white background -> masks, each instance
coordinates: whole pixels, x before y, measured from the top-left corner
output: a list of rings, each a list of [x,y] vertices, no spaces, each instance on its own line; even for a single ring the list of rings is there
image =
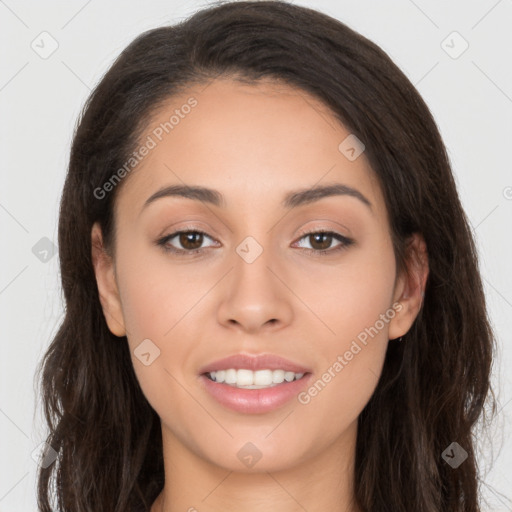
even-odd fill
[[[0,135],[1,155],[0,219],[2,242],[0,273],[1,346],[0,361],[0,512],[36,511],[35,484],[37,466],[30,456],[45,437],[37,401],[34,370],[63,317],[57,255],[42,263],[31,250],[43,236],[57,244],[58,205],[67,165],[70,142],[79,111],[89,93],[122,49],[142,31],[182,20],[209,2],[187,2],[173,0],[140,2],[54,1],[37,2],[0,0]],[[511,510],[511,505],[499,493],[512,498],[511,385],[512,375],[507,370],[512,362],[512,278],[511,265],[512,176],[509,150],[512,144],[512,0],[431,1],[421,0],[301,1],[293,3],[316,8],[342,21],[382,47],[416,86],[433,113],[448,149],[460,195],[476,235],[491,319],[498,338],[499,351],[493,374],[500,410],[493,433],[493,450],[487,447],[479,459],[482,469],[493,468],[485,476],[484,493],[493,512]],[[44,60],[30,46],[45,30],[59,43],[56,51]],[[452,53],[462,49],[463,40],[449,34],[456,30],[470,46],[457,58],[452,58],[442,46],[452,45]]]

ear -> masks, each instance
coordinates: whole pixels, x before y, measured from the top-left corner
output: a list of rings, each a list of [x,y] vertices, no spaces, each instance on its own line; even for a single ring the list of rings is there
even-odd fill
[[[110,331],[115,335],[119,337],[125,336],[126,332],[119,293],[116,280],[113,262],[111,257],[106,251],[103,244],[103,239],[101,229],[97,221],[93,226],[91,231],[92,253],[92,260],[98,288],[99,296],[106,322]]]
[[[388,334],[389,339],[395,339],[406,334],[412,325],[420,310],[423,302],[425,287],[429,271],[428,256],[426,244],[422,235],[418,233],[414,233],[411,237],[406,249],[407,270],[402,273],[398,278],[395,287],[394,299],[393,303],[397,302],[401,304],[402,308],[396,308],[396,314],[390,322]]]

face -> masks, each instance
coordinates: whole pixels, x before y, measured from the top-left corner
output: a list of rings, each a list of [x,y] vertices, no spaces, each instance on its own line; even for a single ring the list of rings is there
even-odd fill
[[[114,260],[109,260],[94,249],[94,261],[101,301],[110,330],[121,337],[126,333],[135,372],[146,397],[161,419],[165,444],[173,452],[192,454],[208,464],[235,471],[275,471],[290,468],[319,456],[335,443],[344,444],[354,439],[357,418],[375,390],[389,341],[407,332],[418,310],[421,285],[396,275],[388,218],[382,192],[363,152],[356,158],[360,146],[345,140],[350,134],[321,103],[303,91],[268,82],[247,86],[224,78],[170,99],[152,119],[140,141],[152,146],[120,188],[115,210],[117,229]],[[228,369],[222,378],[274,379],[272,387],[245,389],[211,380],[202,372],[207,368]],[[206,188],[217,192],[187,197],[159,192],[175,184]],[[231,372],[251,369],[252,359],[216,364],[220,359],[239,354],[250,356],[277,356],[284,359],[260,358],[259,372]],[[260,458],[253,469],[243,461],[255,454]],[[278,383],[286,369],[296,381]],[[313,193],[313,189],[333,185],[330,193]],[[102,238],[97,224],[91,233],[95,242]],[[179,114],[167,125],[177,108]]]

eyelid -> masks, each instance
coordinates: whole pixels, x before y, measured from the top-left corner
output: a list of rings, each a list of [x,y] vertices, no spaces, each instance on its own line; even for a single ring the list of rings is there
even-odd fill
[[[308,234],[312,232],[322,231],[327,232],[331,232],[336,233],[337,229],[341,229],[341,231],[347,234],[337,233],[341,236],[348,238],[352,237],[352,233],[350,229],[345,225],[340,222],[335,221],[331,219],[319,219],[315,219],[315,225],[318,225],[318,223],[328,223],[336,225],[340,227],[334,228],[334,229],[325,225],[319,228],[311,228],[311,230],[308,228],[302,228],[298,231],[302,234],[300,235]],[[306,223],[309,225],[312,223]]]
[[[352,235],[348,235],[350,234],[345,235],[330,227],[322,226],[323,227],[301,228],[299,231],[298,237],[302,237],[309,234],[322,233],[331,233],[347,239]],[[350,231],[344,226],[342,226],[345,231]]]

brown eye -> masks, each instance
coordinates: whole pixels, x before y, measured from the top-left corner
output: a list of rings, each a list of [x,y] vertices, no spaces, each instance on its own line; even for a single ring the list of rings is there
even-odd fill
[[[309,243],[310,247],[301,247],[306,251],[315,255],[324,255],[333,254],[346,248],[353,244],[355,241],[335,232],[321,230],[312,232],[304,233],[303,234],[298,243],[305,241]],[[339,242],[334,246],[333,242]]]
[[[202,244],[203,240],[203,234],[199,232],[182,232],[179,236],[179,242],[184,249],[188,250],[192,250],[200,248]]]
[[[214,240],[202,231],[194,230],[189,230],[187,231],[178,231],[164,237],[157,241],[157,244],[163,247],[167,251],[182,254],[188,254],[201,252],[205,249],[212,246],[213,244],[209,246],[203,246],[205,239]]]
[[[333,236],[329,234],[320,232],[321,233],[316,233],[308,235],[311,243],[311,247],[316,250],[324,250],[329,249],[333,240]]]

